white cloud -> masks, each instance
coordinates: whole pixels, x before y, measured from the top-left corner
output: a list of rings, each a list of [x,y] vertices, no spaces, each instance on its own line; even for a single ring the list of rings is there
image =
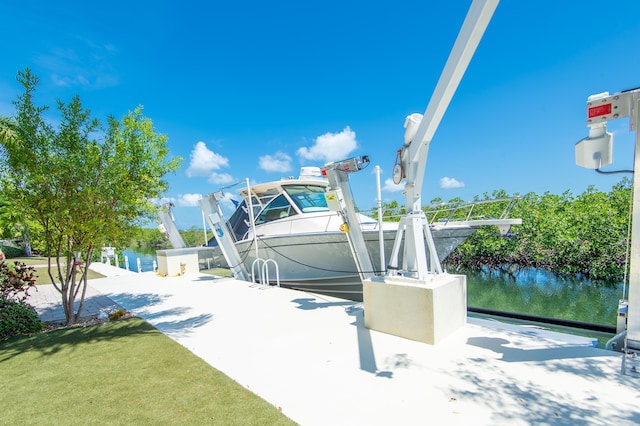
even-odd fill
[[[444,177],[440,179],[440,188],[447,189],[460,188],[465,186],[464,182],[459,181],[454,178],[446,177]]]
[[[261,156],[259,159],[259,168],[265,171],[270,172],[287,172],[291,170],[291,157],[283,152],[276,152],[273,156],[269,155]]]
[[[391,178],[389,178],[384,181],[384,185],[382,186],[381,190],[387,192],[396,192],[404,190],[405,186],[402,182],[398,185],[395,184]]]
[[[159,199],[155,198],[151,198],[149,201],[155,205],[157,205],[157,206],[169,203],[176,204],[176,199],[173,197],[163,197]]]
[[[231,175],[225,173],[221,174],[220,173],[212,172],[208,180],[208,182],[216,184],[226,184],[231,183],[235,180],[234,179]]]
[[[199,206],[198,200],[202,199],[202,194],[193,193],[191,194],[184,194],[180,195],[178,199],[176,204],[181,207],[192,207]]]
[[[186,171],[187,177],[200,176],[207,176],[214,170],[218,170],[223,167],[229,167],[228,159],[208,149],[203,141],[199,141],[194,147],[190,154],[190,164]]]
[[[325,162],[337,161],[347,158],[349,154],[357,148],[356,134],[347,126],[339,133],[331,133],[329,132],[317,137],[312,147],[303,147],[298,149],[296,153],[302,160],[321,160]]]

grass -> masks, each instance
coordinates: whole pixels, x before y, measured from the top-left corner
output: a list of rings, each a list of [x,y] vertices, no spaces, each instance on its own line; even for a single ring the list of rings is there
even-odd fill
[[[241,386],[139,318],[129,318],[87,327],[61,329],[28,337],[20,337],[0,342],[0,368],[4,390],[0,403],[0,411],[6,424],[125,425],[202,425],[206,424],[243,425],[287,425],[294,424],[276,408]]]
[[[52,284],[52,282],[47,271],[47,263],[48,261],[46,257],[32,256],[34,257],[22,257],[7,259],[6,261],[12,264],[14,261],[18,261],[27,265],[36,267],[36,285],[48,284]],[[105,276],[90,269],[87,274],[89,280],[103,277]],[[53,276],[57,279],[58,269],[52,258],[52,270]],[[80,274],[78,274],[78,278],[80,278]]]
[[[200,273],[218,276],[219,277],[232,277],[232,274],[230,269],[224,268],[214,268],[212,269],[208,269],[200,270]]]

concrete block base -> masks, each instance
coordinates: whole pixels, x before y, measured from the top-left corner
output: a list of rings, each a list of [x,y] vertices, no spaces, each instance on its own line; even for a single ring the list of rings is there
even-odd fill
[[[363,298],[365,326],[371,329],[433,345],[439,342],[458,329],[466,324],[467,313],[466,276],[443,274],[435,277],[428,282],[419,282],[401,277],[372,278],[363,282]]]
[[[195,273],[199,272],[199,263],[197,250],[193,248],[189,248],[185,249],[158,250],[156,254],[158,261],[158,274],[165,276],[175,276]]]

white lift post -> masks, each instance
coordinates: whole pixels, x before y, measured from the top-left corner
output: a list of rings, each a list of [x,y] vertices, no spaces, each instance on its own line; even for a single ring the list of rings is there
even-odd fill
[[[361,223],[355,210],[348,183],[349,182],[348,173],[357,172],[363,168],[369,163],[369,159],[366,155],[328,164],[322,168],[322,174],[328,178],[330,186],[325,195],[329,209],[337,212],[342,216],[345,223],[342,228],[347,237],[351,251],[355,261],[361,280],[369,279],[375,275],[373,266],[361,229]]]
[[[594,169],[599,169],[613,163],[613,135],[606,131],[606,123],[611,120],[629,117],[630,121],[630,130],[636,132],[634,162],[633,192],[630,266],[625,345],[623,349],[623,358],[622,373],[640,378],[640,133],[637,128],[640,123],[640,88],[611,95],[607,92],[590,96],[587,101],[587,125],[589,129],[589,136],[575,145],[576,164],[582,167]]]
[[[179,232],[175,224],[174,218],[171,209],[175,206],[171,203],[166,203],[158,207],[158,214],[160,222],[161,222],[158,228],[161,232],[167,235],[171,244],[174,249],[179,249],[186,248],[187,246]]]
[[[430,143],[498,4],[498,0],[474,0],[467,15],[436,87],[423,116],[419,114],[413,114],[406,118],[404,144],[398,151],[393,177],[396,184],[406,179],[405,192],[407,214],[401,218],[386,276],[382,278],[374,277],[363,282],[363,295],[366,327],[431,344],[435,344],[466,323],[466,277],[443,274],[426,215],[422,210],[421,195]],[[403,263],[399,265],[399,251],[404,237]]]
[[[216,196],[217,193],[213,193],[204,196],[199,202],[200,206],[212,229],[215,238],[227,262],[229,267],[233,272],[236,278],[246,281],[251,281],[250,275],[245,267],[241,257],[236,249],[234,241],[232,237],[232,232],[224,221],[221,207]]]
[[[429,274],[442,272],[426,217],[422,209],[421,197],[429,147],[434,135],[497,6],[499,0],[475,0],[472,4],[429,103],[423,116],[417,113],[408,116],[405,122],[404,144],[398,151],[398,160],[394,168],[394,181],[398,184],[404,177],[406,181],[405,189],[407,214],[400,220],[406,236],[403,259],[403,267],[399,274],[425,281]],[[404,233],[398,232],[390,261],[391,268],[398,268],[398,249]],[[426,236],[431,261],[428,267],[424,242]],[[388,272],[393,274],[393,269]]]

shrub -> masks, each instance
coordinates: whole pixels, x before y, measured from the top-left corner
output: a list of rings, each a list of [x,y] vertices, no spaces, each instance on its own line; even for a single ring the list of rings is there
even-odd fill
[[[42,323],[39,319],[34,307],[22,301],[17,301],[9,299],[0,295],[0,341],[15,336],[35,333],[41,331],[43,327]]]
[[[28,291],[35,287],[36,278],[35,277],[35,268],[15,260],[14,266],[9,266],[7,261],[0,263],[0,297],[10,300],[15,300],[20,302],[24,302],[28,295]]]
[[[114,321],[119,319],[126,315],[126,311],[123,309],[119,309],[109,315],[109,320]]]

